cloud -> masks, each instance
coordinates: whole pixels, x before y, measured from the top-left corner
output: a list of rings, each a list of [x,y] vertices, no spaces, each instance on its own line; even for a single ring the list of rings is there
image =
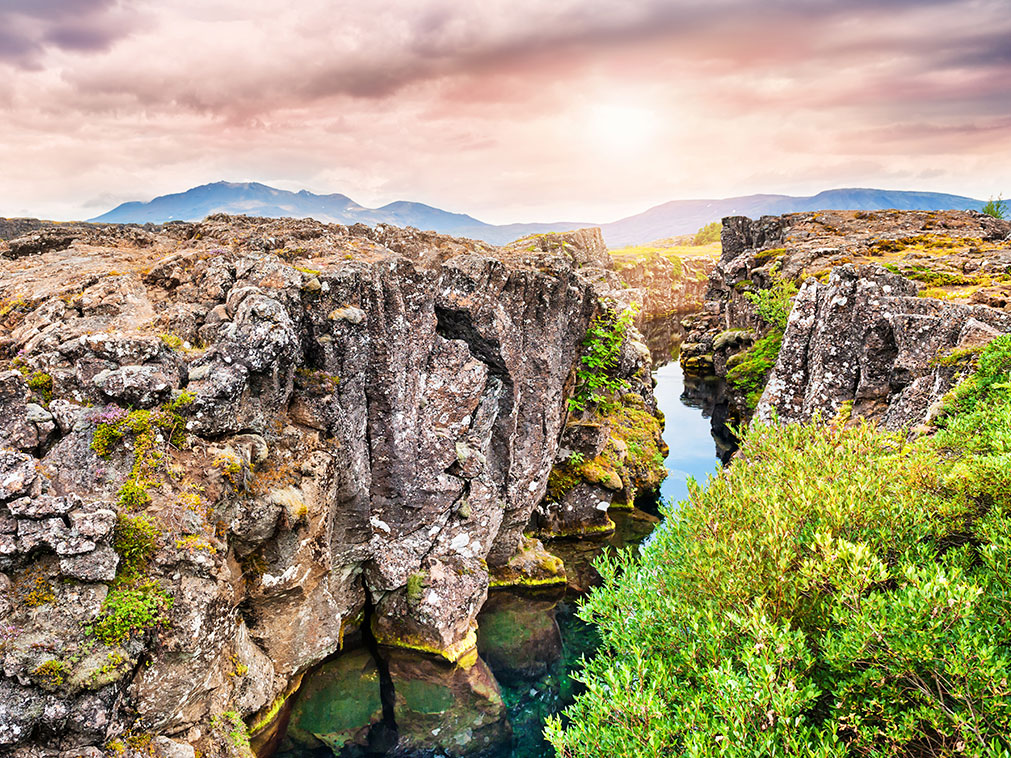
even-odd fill
[[[5,0],[0,5],[0,60],[21,68],[37,69],[42,65],[47,52],[54,50],[89,53],[104,52],[133,30],[135,16],[117,0]]]
[[[143,10],[154,29],[100,63],[65,70],[64,78],[77,92],[96,96],[99,105],[110,92],[131,97],[141,107],[180,107],[234,118],[342,96],[382,100],[418,84],[499,73],[534,62],[544,68],[593,66],[644,45],[663,48],[663,59],[688,62],[705,61],[711,68],[726,71],[786,67],[813,60],[840,67],[852,66],[858,55],[910,57],[926,69],[956,66],[979,68],[998,64],[1008,56],[1005,41],[1011,29],[998,10],[983,3],[973,35],[963,38],[952,24],[938,24],[938,33],[910,35],[907,29],[916,16],[950,16],[965,4],[949,0],[833,1],[788,0],[766,3],[726,0],[715,2],[655,0],[555,0],[494,0],[465,4],[443,0],[374,0],[370,4],[302,1],[278,17],[275,2],[249,0],[235,17],[193,18],[183,3],[179,12],[148,6]],[[122,29],[73,31],[64,26],[49,27],[47,37],[97,48],[121,37]],[[978,44],[980,24],[993,20],[987,46]],[[876,38],[878,55],[859,43],[867,35]],[[90,0],[92,13],[106,12],[110,3]]]

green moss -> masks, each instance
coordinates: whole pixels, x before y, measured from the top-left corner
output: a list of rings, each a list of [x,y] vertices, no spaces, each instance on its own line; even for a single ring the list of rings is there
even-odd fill
[[[158,335],[162,342],[168,347],[173,350],[179,351],[183,349],[184,344],[184,340],[180,337],[176,335],[168,333],[163,333]]]
[[[878,256],[888,253],[895,253],[914,249],[932,251],[953,251],[965,246],[966,241],[942,235],[935,235],[921,234],[893,240],[878,240],[869,246],[869,255]]]
[[[942,355],[937,356],[930,361],[930,365],[935,366],[963,368],[973,365],[981,354],[985,346],[983,344],[954,350]]]
[[[778,258],[785,256],[787,252],[786,248],[774,248],[761,251],[754,256],[755,262],[763,262]]]
[[[961,274],[940,270],[933,269],[919,264],[885,264],[883,268],[912,280],[920,281],[931,287],[964,286],[970,286],[990,282],[989,277],[968,277]]]
[[[53,380],[50,374],[40,371],[35,371],[28,376],[26,382],[29,388],[41,398],[44,404],[48,404],[52,400],[53,384]]]
[[[293,692],[283,693],[275,698],[268,709],[262,713],[248,729],[250,736],[256,735],[272,723],[290,698],[294,691]]]
[[[560,502],[565,496],[569,492],[577,486],[581,480],[580,476],[575,472],[570,464],[566,462],[553,467],[549,475],[548,480],[546,499],[550,502]]]
[[[616,527],[615,523],[608,518],[603,524],[583,524],[567,529],[560,529],[553,531],[542,531],[539,536],[545,539],[584,537],[605,534],[609,534],[615,531]]]
[[[406,587],[406,597],[409,604],[415,606],[421,602],[425,586],[426,572],[420,571],[410,575],[407,580]]]
[[[66,663],[53,659],[45,662],[34,669],[32,673],[37,682],[44,688],[50,690],[54,690],[60,687],[64,682],[69,673],[69,668]]]
[[[443,685],[418,679],[402,679],[397,681],[396,686],[397,695],[403,698],[405,706],[412,711],[423,714],[436,714],[443,713],[453,707],[455,701],[451,690]]]
[[[517,574],[505,579],[493,579],[489,581],[489,588],[497,588],[514,587],[518,588],[527,587],[540,587],[564,585],[568,582],[565,574],[545,577],[530,577],[523,575]]]
[[[472,630],[461,640],[446,648],[436,646],[419,636],[412,634],[401,634],[394,636],[384,634],[377,624],[374,616],[371,625],[377,644],[398,648],[413,650],[445,659],[451,663],[455,663],[476,652],[476,632]]]
[[[747,406],[754,409],[757,405],[765,386],[768,376],[775,364],[782,345],[783,335],[781,331],[774,331],[757,341],[753,345],[727,374],[726,378],[727,382],[745,394]]]

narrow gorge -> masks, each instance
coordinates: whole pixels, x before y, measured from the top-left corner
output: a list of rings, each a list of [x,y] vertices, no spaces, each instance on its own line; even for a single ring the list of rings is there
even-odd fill
[[[652,257],[616,265],[597,230],[530,236],[503,247],[409,229],[225,216],[158,226],[0,224],[0,720],[0,753],[15,757],[305,755],[500,756],[520,742],[515,695],[534,716],[533,732],[570,697],[566,667],[595,644],[562,643],[594,632],[572,615],[572,599],[597,579],[590,563],[599,551],[641,540],[657,522],[654,512],[676,426],[663,424],[652,371],[673,359],[686,371],[683,396],[712,422],[712,445],[727,463],[736,445],[726,423],[869,419],[888,429],[914,433],[929,423],[982,346],[1011,330],[1011,224],[972,212],[809,212],[761,219],[725,218],[720,259]],[[523,684],[536,676],[554,677],[542,691]]]

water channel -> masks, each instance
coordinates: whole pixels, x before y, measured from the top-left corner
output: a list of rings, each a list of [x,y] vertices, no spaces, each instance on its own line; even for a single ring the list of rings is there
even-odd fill
[[[569,579],[569,587],[544,593],[493,590],[479,617],[479,659],[465,672],[434,662],[391,655],[385,675],[393,677],[397,693],[396,703],[356,702],[351,709],[361,719],[385,709],[395,713],[399,742],[395,747],[373,734],[367,744],[346,747],[335,754],[340,758],[363,758],[367,756],[440,757],[455,754],[461,746],[485,758],[549,758],[555,754],[541,733],[545,718],[564,709],[579,690],[571,676],[582,657],[592,655],[598,644],[595,629],[576,616],[578,598],[597,578],[591,562],[603,552],[642,542],[659,522],[659,510],[647,502],[641,510],[611,512],[617,531],[605,539],[557,540],[546,543],[547,549],[563,559]],[[725,408],[719,383],[684,376],[677,359],[678,335],[666,335],[663,345],[652,344],[657,403],[665,416],[665,440],[670,448],[665,463],[670,472],[660,491],[660,499],[673,505],[688,495],[688,478],[703,482],[733,451],[733,438],[724,425]],[[280,758],[330,758],[336,753],[298,729],[298,723],[320,722],[348,709],[348,698],[359,697],[343,688],[349,663],[356,682],[371,660],[366,651],[359,651],[361,663],[345,652],[323,667],[338,664],[331,680],[314,675],[309,694],[299,693],[287,738],[281,744]],[[331,729],[339,740],[345,737],[338,725]],[[503,704],[508,714],[508,724],[500,718]],[[501,692],[501,704],[494,694],[496,680]]]

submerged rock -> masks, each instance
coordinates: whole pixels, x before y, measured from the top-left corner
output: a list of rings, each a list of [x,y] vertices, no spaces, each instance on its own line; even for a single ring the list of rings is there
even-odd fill
[[[325,746],[337,753],[349,744],[366,745],[369,728],[381,722],[383,714],[378,666],[370,653],[364,649],[342,654],[321,666],[304,679],[291,715],[287,733],[290,740],[305,748]]]
[[[560,659],[562,652],[560,632],[553,612],[560,597],[519,595],[509,591],[496,591],[491,594],[479,618],[479,636],[478,649],[482,659],[486,661],[498,680],[504,683],[528,680],[541,676]]]
[[[406,651],[387,649],[382,652],[388,665],[395,697],[394,717],[399,737],[397,751],[439,751],[450,756],[474,756],[489,755],[511,740],[511,730],[497,682],[486,664],[475,653],[458,665],[452,665]]]

